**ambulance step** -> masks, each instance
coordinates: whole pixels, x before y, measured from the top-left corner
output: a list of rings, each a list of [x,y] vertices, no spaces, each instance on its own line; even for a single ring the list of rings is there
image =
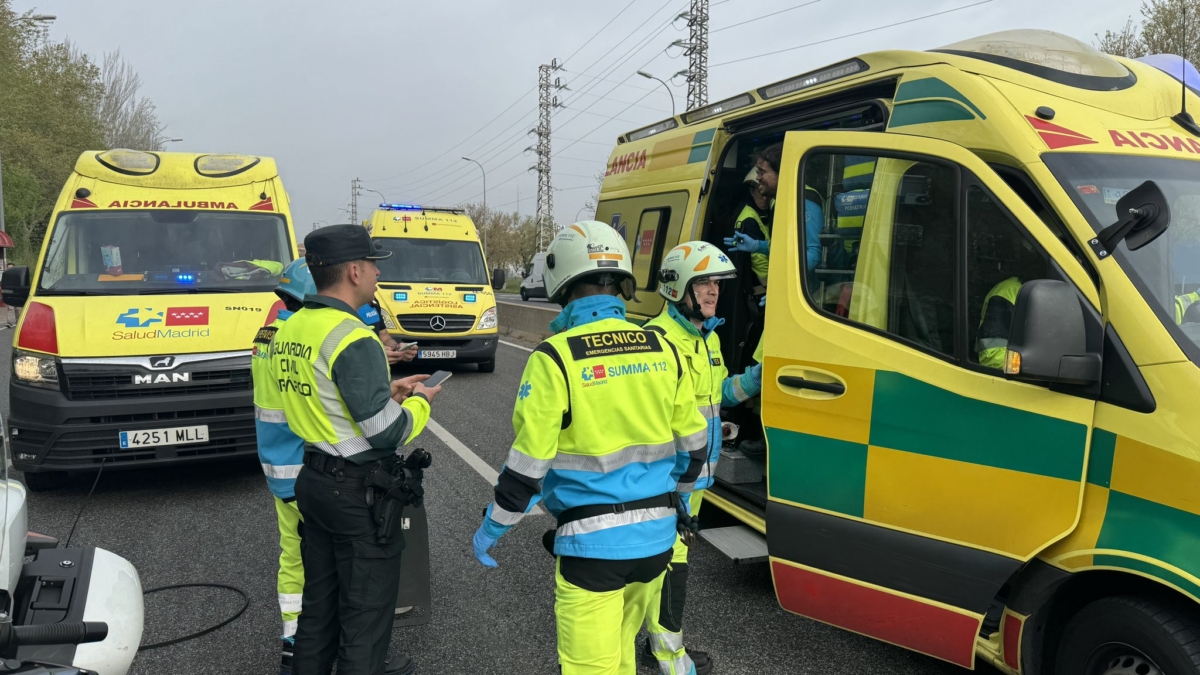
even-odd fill
[[[768,558],[768,550],[766,537],[747,526],[741,525],[700,530],[700,536],[738,564],[766,562]]]

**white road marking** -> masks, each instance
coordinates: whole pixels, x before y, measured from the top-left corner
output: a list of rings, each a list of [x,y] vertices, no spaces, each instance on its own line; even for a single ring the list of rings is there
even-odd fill
[[[432,419],[429,419],[426,426],[436,436],[478,473],[491,485],[495,485],[498,479],[498,472],[478,456],[442,426]],[[527,515],[540,515],[545,512],[537,505]]]
[[[504,345],[522,350],[526,352],[533,352],[534,350],[530,348],[514,343],[503,340],[499,340],[499,343]]]

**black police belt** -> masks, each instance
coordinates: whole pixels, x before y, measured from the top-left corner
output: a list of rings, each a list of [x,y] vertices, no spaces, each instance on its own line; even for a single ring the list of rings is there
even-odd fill
[[[403,507],[409,506],[420,508],[423,504],[423,473],[431,464],[431,456],[423,449],[417,448],[405,457],[392,456],[362,465],[346,462],[344,458],[317,452],[305,452],[304,464],[312,469],[332,476],[340,481],[347,477],[362,479],[365,490],[366,503],[377,528],[376,538],[379,544],[387,544],[398,536]]]

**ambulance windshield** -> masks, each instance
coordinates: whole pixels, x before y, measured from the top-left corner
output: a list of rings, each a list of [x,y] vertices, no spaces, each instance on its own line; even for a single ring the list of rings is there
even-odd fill
[[[440,282],[485,285],[489,283],[479,243],[474,241],[456,241],[432,239],[400,238],[375,238],[384,249],[393,252],[392,257],[377,262],[380,272],[379,282]]]
[[[1153,180],[1167,197],[1171,211],[1170,227],[1162,235],[1137,251],[1130,251],[1124,242],[1119,245],[1115,254],[1117,260],[1150,305],[1192,360],[1200,366],[1200,162],[1178,159],[1116,155],[1068,153],[1047,153],[1042,158],[1097,232],[1117,221],[1116,204],[1122,195],[1148,180]]]
[[[293,258],[283,218],[276,214],[167,210],[138,211],[74,211],[64,214],[54,225],[39,281],[39,293],[75,295],[118,295],[273,291],[283,267]]]

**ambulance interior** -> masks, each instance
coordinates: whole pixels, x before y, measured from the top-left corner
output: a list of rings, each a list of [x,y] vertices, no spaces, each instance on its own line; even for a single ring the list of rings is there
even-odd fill
[[[283,266],[292,259],[283,217],[272,214],[170,210],[140,211],[74,211],[63,215],[54,225],[44,262],[38,293],[49,294],[89,295],[208,292],[249,292],[273,290]]]

